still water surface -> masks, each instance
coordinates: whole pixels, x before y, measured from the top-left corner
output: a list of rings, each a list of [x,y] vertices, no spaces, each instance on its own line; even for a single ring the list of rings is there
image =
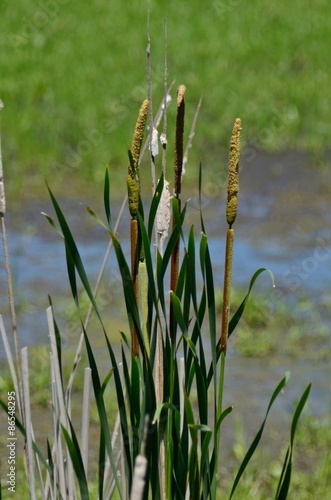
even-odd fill
[[[235,225],[234,284],[246,288],[251,277],[258,268],[265,267],[273,270],[276,287],[274,302],[277,307],[277,296],[295,303],[298,297],[306,297],[314,306],[323,310],[323,320],[331,326],[331,315],[325,304],[330,304],[331,264],[331,173],[313,165],[312,160],[296,153],[274,156],[260,154],[251,162],[243,162],[241,175],[238,216]],[[64,255],[63,241],[39,212],[43,211],[53,214],[51,203],[33,200],[20,216],[8,214],[7,226],[11,263],[18,310],[18,327],[22,345],[47,345],[48,339],[45,309],[48,305],[47,293],[50,293],[55,303],[59,297],[68,296],[69,288]],[[293,403],[310,381],[314,383],[309,405],[311,412],[330,416],[331,408],[331,360],[292,359],[280,356],[270,359],[239,358],[230,348],[227,365],[230,390],[227,403],[236,405],[241,414],[255,415],[265,410],[267,398],[288,369],[293,373],[286,397],[279,404],[279,413],[291,409]],[[74,234],[91,282],[95,281],[108,244],[107,232],[92,221],[85,208],[88,204],[102,213],[99,201],[89,199],[59,200]],[[203,182],[202,196],[203,210],[217,286],[222,286],[222,276],[226,227],[224,189],[220,180]],[[6,293],[4,264],[1,256],[0,265],[0,310],[9,332],[10,326]],[[197,193],[187,193],[191,198],[188,204],[187,223],[195,225],[196,235],[200,231]],[[105,280],[112,283],[114,293],[119,293],[121,286],[113,252],[107,264]],[[125,252],[130,253],[127,236],[129,217],[127,209],[118,228]],[[271,291],[272,287],[269,275],[265,272],[259,279],[258,287]],[[0,359],[4,359],[4,349],[0,343]],[[115,206],[114,215],[119,211]]]

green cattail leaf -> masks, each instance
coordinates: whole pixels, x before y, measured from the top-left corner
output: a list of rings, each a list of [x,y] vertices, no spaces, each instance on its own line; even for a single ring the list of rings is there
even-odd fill
[[[49,466],[50,470],[51,468],[51,472],[50,476],[52,482],[54,479],[54,465],[53,460],[51,447],[49,442],[48,437],[46,441],[47,445],[47,458]]]
[[[208,393],[206,384],[206,380],[200,366],[197,357],[194,361],[195,363],[196,382],[197,390],[198,402],[199,416],[199,420],[201,424],[207,425],[208,421],[208,399],[207,397]]]
[[[114,372],[114,369],[111,369],[106,376],[102,384],[101,389],[101,390],[104,395],[104,392]]]
[[[50,216],[44,212],[41,212],[41,214],[45,216],[45,217],[53,228],[62,238],[64,237],[62,232],[58,226]]]
[[[155,310],[156,311],[158,310],[157,297],[154,268],[152,259],[151,250],[151,240],[148,234],[143,220],[140,215],[138,218],[139,223],[139,227],[142,240],[142,244],[144,252],[144,256],[145,260],[148,279],[148,285],[152,299],[153,299]]]
[[[169,403],[163,403],[158,405],[155,411],[153,419],[153,423],[155,423],[159,420],[161,413],[164,409],[167,410],[171,410],[177,412],[178,412],[178,409],[176,405]]]
[[[206,293],[209,322],[209,328],[212,362],[208,375],[208,387],[211,381],[213,373],[216,374],[216,364],[217,360],[216,355],[216,311],[215,296],[213,274],[208,244],[208,240],[206,235],[202,234],[200,244],[200,262],[203,280]],[[214,377],[214,389],[216,395],[216,377]]]
[[[208,425],[200,424],[188,424],[189,429],[190,428],[193,428],[198,431],[207,432],[213,433],[212,432],[210,428]]]
[[[167,316],[165,300],[164,289],[163,280],[164,276],[162,275],[163,267],[163,258],[161,254],[157,248],[156,255],[156,275],[158,291],[158,296],[164,317],[165,319]],[[167,323],[166,321],[166,325],[167,327]]]
[[[91,347],[88,336],[82,322],[82,329],[84,336],[87,354],[91,371],[93,388],[100,422],[101,432],[100,442],[104,442],[104,446],[107,451],[113,474],[115,479],[116,485],[121,497],[120,489],[112,447],[110,434],[107,415],[104,403],[102,388],[100,381],[97,365]],[[116,374],[118,370],[117,367],[114,371],[116,385],[118,405],[121,410],[119,403],[124,403],[123,392],[121,397],[121,387],[119,387],[121,383],[119,378]],[[99,495],[102,490],[104,465],[105,462],[99,452]],[[117,366],[117,365],[114,355],[113,358],[113,366]],[[128,451],[125,442],[124,445],[124,449],[127,455]],[[124,419],[121,413],[121,425]],[[109,344],[107,349],[110,349]]]
[[[196,312],[196,316],[192,334],[191,338],[194,345],[196,346],[198,341],[199,349],[200,367],[204,378],[207,380],[207,376],[205,358],[205,352],[203,332],[201,330],[201,325],[203,324],[203,320],[206,308],[206,296],[205,289],[203,288],[198,311]],[[186,372],[189,373],[193,357],[191,351],[187,352],[186,365]],[[190,391],[191,385],[193,381],[193,377],[190,377],[189,380],[188,391]]]
[[[131,409],[131,425],[137,427],[138,426],[141,418],[140,409],[141,404],[140,399],[141,383],[141,379],[138,366],[138,359],[131,355],[131,375],[130,379],[131,385],[131,399],[130,403]],[[138,449],[137,452],[138,455]]]
[[[56,343],[57,357],[59,365],[62,389],[64,393],[63,375],[62,364],[62,351],[61,334],[54,316],[54,314],[52,314]],[[48,295],[49,303],[52,308],[52,311],[54,311],[52,300],[50,295]]]
[[[120,244],[116,237],[113,233],[110,233],[113,243],[115,252],[117,259],[119,269],[121,273],[122,283],[124,293],[127,315],[130,327],[132,329],[134,323],[137,333],[139,342],[142,352],[146,354],[142,335],[140,319],[135,295],[133,285],[131,274],[129,267],[127,263]]]
[[[104,205],[107,221],[110,228],[112,227],[112,221],[110,205],[110,186],[109,169],[107,166],[105,170],[104,192]]]
[[[266,415],[258,432],[255,437],[246,454],[240,466],[237,474],[235,478],[234,483],[230,495],[229,500],[231,499],[243,474],[259,443],[261,439],[267,419],[268,415],[273,404],[278,395],[280,394],[286,385],[290,376],[288,371],[285,376],[278,385],[273,393],[268,406],[267,410]]]
[[[175,220],[176,226],[179,230],[181,237],[182,240],[185,246],[185,237],[182,228],[185,216],[187,204],[186,205],[186,202],[181,212],[179,208],[180,204],[179,200],[175,197],[172,200],[172,212],[174,220]]]
[[[175,247],[180,234],[179,226],[176,224],[172,231],[163,255],[162,264],[160,271],[159,278],[162,280],[158,283],[162,286],[162,282],[168,267],[171,256]],[[180,220],[180,226],[182,225],[185,217],[186,211],[186,205],[185,205],[180,215],[179,222]],[[178,208],[178,201],[177,206]]]
[[[87,481],[83,462],[78,442],[72,425],[70,419],[68,419],[70,427],[72,438],[70,436],[68,432],[64,426],[62,426],[62,432],[64,436],[68,449],[74,469],[76,474],[79,486],[81,498],[88,500],[89,498],[88,485]]]
[[[229,323],[228,336],[229,337],[233,332],[240,320],[244,311],[246,304],[252,289],[256,280],[259,276],[262,273],[266,271],[268,272],[271,278],[273,286],[275,286],[274,283],[274,277],[273,272],[266,268],[261,268],[256,271],[251,279],[248,291],[244,299],[240,305],[238,309],[232,318]]]
[[[190,338],[186,336],[185,335],[185,340],[189,347],[195,359],[197,356],[196,349],[194,344],[191,339],[192,338]]]
[[[180,275],[183,274],[183,283],[184,287],[183,306],[183,314],[185,322],[189,327],[191,317],[190,319],[191,313],[191,298],[192,286],[191,275],[192,271],[190,267],[189,259],[186,250],[184,256],[184,257],[181,269]],[[178,290],[178,284],[177,286],[176,293],[180,298],[181,294]],[[180,278],[182,276],[179,276],[178,283]],[[185,277],[185,282],[184,280]]]
[[[65,246],[69,279],[74,299],[78,308],[79,308],[79,303],[75,273],[75,269],[76,269],[86,292],[99,319],[101,322],[101,319],[94,296],[87,277],[79,252],[71,232],[62,211],[49,187],[48,189],[63,235],[65,242]]]
[[[232,406],[231,406],[227,408],[222,412],[217,421],[216,428],[216,432],[218,432],[221,425],[221,424],[227,415],[228,415],[232,412],[233,408]]]
[[[120,334],[125,344],[128,348],[129,350],[131,349],[130,342],[128,338],[125,334],[124,332],[120,331]]]
[[[312,383],[310,383],[305,390],[302,395],[296,407],[291,426],[290,444],[287,451],[277,489],[276,500],[281,500],[288,497],[287,496],[291,480],[292,464],[294,441],[297,426],[299,419],[308,399],[310,392]]]
[[[164,184],[164,176],[162,172],[159,182],[158,180],[158,183],[155,192],[153,196],[149,212],[148,225],[148,237],[150,241],[152,240],[152,236],[155,219],[157,212],[158,207],[160,202]]]
[[[104,476],[106,457],[106,443],[103,429],[101,426],[100,431],[99,448],[98,469],[98,486],[99,498],[101,499],[103,498],[104,482],[105,479]]]
[[[187,279],[189,279],[187,275],[187,263],[185,259],[186,258],[184,258],[181,265],[178,277],[176,289],[176,294],[181,301],[183,295],[184,289],[187,293],[186,287],[187,289]],[[189,296],[185,298],[187,299],[185,300],[190,300],[190,296]],[[188,319],[188,313],[186,310],[186,315],[188,321]],[[187,305],[186,308],[187,310]]]
[[[190,452],[188,465],[189,473],[189,480],[190,494],[192,498],[200,498],[197,494],[199,490],[199,485],[197,488],[197,483],[199,483],[198,464],[198,432],[195,426],[194,418],[194,414],[190,399],[185,392],[184,399],[184,406],[187,423],[190,432],[191,440],[191,448]],[[198,489],[198,491],[195,490]]]
[[[187,326],[184,320],[183,313],[182,314],[181,304],[179,299],[176,294],[172,291],[170,292],[174,310],[176,320],[184,336],[188,336]]]
[[[87,210],[90,215],[94,218],[97,223],[107,230],[109,229],[109,226],[107,227],[96,213],[95,213],[91,207],[87,207]]]
[[[188,261],[188,270],[190,274],[191,284],[191,291],[192,301],[195,313],[197,316],[197,309],[198,311],[197,303],[197,299],[196,274],[195,269],[196,271],[195,252],[195,245],[194,226],[192,225],[190,229],[188,241],[187,255]]]

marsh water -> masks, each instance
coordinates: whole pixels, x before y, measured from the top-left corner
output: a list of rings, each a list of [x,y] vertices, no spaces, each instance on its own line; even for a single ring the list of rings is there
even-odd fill
[[[304,300],[324,325],[331,328],[331,292],[331,172],[307,156],[294,152],[274,156],[256,152],[243,158],[241,169],[238,217],[234,225],[235,241],[233,281],[235,286],[246,289],[254,272],[263,266],[273,271],[276,288],[272,289],[272,283],[268,273],[262,273],[256,287],[269,295],[276,315],[278,300],[285,300],[292,304],[294,311],[298,300]],[[20,341],[22,345],[44,345],[48,343],[48,336],[45,310],[48,305],[48,292],[52,297],[59,316],[70,302],[69,286],[62,238],[47,223],[41,212],[54,213],[49,201],[32,200],[19,214],[7,216],[7,232],[14,286],[16,294]],[[310,381],[314,382],[309,404],[309,412],[326,417],[331,413],[331,366],[329,357],[276,355],[278,356],[240,358],[230,347],[228,355],[226,403],[233,405],[249,421],[262,420],[271,393],[286,371],[291,370],[292,376],[284,397],[277,403],[273,418],[284,418],[293,408],[293,404]],[[95,223],[86,212],[86,205],[91,206],[101,212],[100,200],[87,198],[59,200],[74,234],[91,282],[95,283],[108,243],[108,236],[104,229]],[[202,206],[217,286],[222,287],[226,223],[224,214],[226,186],[222,177],[218,179],[208,179],[202,183]],[[105,295],[105,308],[120,322],[124,312],[118,305],[121,287],[114,256],[111,252],[106,268],[104,281],[110,283],[110,295]],[[197,237],[200,233],[198,192],[182,193],[188,198],[187,225],[194,224]],[[10,331],[9,310],[7,303],[4,263],[0,258],[0,304],[6,327]],[[129,216],[126,209],[117,232],[125,250],[129,252],[128,238]],[[310,351],[314,352],[314,335],[320,324],[312,324]],[[0,360],[4,360],[4,348],[0,343]],[[120,207],[114,206],[114,219]],[[331,332],[327,345],[331,347]]]

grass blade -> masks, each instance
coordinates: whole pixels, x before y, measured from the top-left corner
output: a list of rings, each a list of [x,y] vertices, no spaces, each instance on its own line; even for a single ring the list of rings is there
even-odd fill
[[[62,430],[70,456],[76,475],[78,481],[81,497],[81,499],[85,500],[89,500],[89,496],[87,480],[86,478],[83,460],[81,455],[80,448],[71,422],[69,418],[69,422],[72,438],[70,436],[68,432],[64,426],[61,426]]]
[[[271,278],[273,286],[275,286],[274,283],[274,277],[272,271],[266,268],[261,268],[256,271],[251,279],[248,291],[244,299],[240,305],[238,309],[232,318],[229,323],[228,336],[229,337],[233,332],[240,320],[244,311],[247,301],[250,295],[252,289],[256,280],[260,274],[266,271],[268,272]]]
[[[290,438],[290,444],[287,450],[285,459],[277,490],[276,496],[276,500],[281,500],[287,498],[289,488],[291,479],[292,465],[292,461],[294,441],[297,426],[299,419],[308,399],[310,392],[312,383],[310,383],[305,390],[302,395],[296,407],[294,415],[292,420]]]
[[[270,400],[267,410],[266,415],[258,432],[255,437],[244,458],[241,464],[235,479],[230,495],[229,500],[231,499],[234,493],[242,475],[244,472],[258,445],[262,436],[267,418],[270,410],[275,400],[280,393],[286,385],[290,376],[288,371],[285,376],[278,385],[275,390]]]

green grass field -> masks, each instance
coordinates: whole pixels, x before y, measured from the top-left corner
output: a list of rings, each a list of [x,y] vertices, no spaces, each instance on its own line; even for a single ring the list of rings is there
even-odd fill
[[[147,93],[146,62],[147,28],[147,2],[133,0],[127,5],[119,0],[107,1],[49,0],[42,2],[27,0],[18,8],[9,0],[2,0],[0,10],[0,97],[6,106],[1,114],[3,154],[7,192],[21,193],[24,186],[44,186],[44,177],[65,187],[102,178],[105,164],[109,162],[120,176],[125,176],[128,146],[140,104]],[[244,140],[258,149],[274,151],[295,148],[313,153],[314,158],[322,159],[330,146],[331,128],[329,113],[331,70],[327,60],[331,33],[331,4],[327,0],[280,2],[222,0],[202,3],[195,0],[151,2],[151,30],[154,95],[154,109],[158,106],[163,93],[164,19],[167,18],[169,82],[186,83],[187,133],[199,98],[203,94],[203,105],[191,154],[192,175],[196,174],[201,156],[205,168],[218,170],[227,154],[230,133],[235,116],[242,117]],[[175,132],[169,127],[169,142]],[[251,149],[246,149],[246,154],[251,156]]]

